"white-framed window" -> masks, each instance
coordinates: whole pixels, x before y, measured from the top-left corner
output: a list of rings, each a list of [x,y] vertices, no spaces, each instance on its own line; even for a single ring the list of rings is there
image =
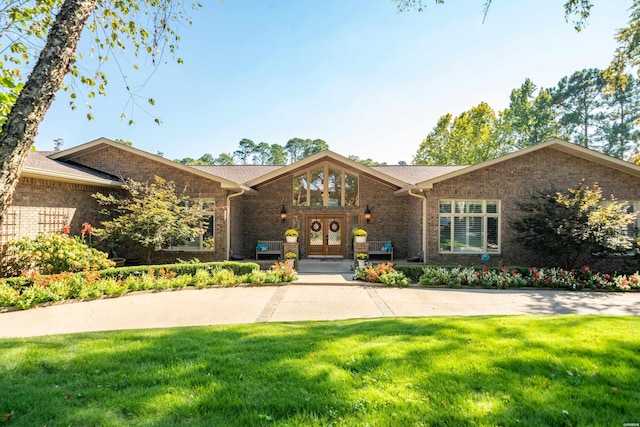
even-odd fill
[[[500,202],[496,200],[439,200],[439,253],[500,253]]]
[[[170,246],[168,250],[173,251],[211,251],[215,250],[215,199],[198,199],[197,202],[202,204],[201,230],[202,232],[198,237],[182,245]]]
[[[344,169],[326,162],[324,162],[313,166],[307,170],[295,174],[293,181],[293,206],[359,206],[359,195],[358,193],[359,179],[358,175],[349,172]]]

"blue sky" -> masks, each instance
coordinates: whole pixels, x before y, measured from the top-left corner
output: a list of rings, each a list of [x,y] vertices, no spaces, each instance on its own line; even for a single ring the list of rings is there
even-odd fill
[[[485,100],[497,111],[507,106],[510,92],[528,78],[541,87],[554,86],[560,78],[582,68],[605,68],[613,54],[615,30],[625,24],[630,0],[596,0],[587,29],[578,33],[564,19],[562,0],[495,0],[483,25],[482,0],[460,1],[449,0],[443,5],[431,5],[423,12],[398,12],[391,0],[209,0],[203,8],[193,13],[193,26],[180,29],[182,41],[177,55],[185,60],[181,66],[169,60],[153,72],[147,60],[142,59],[140,72],[125,72],[132,88],[147,82],[139,93],[156,101],[154,108],[141,101],[143,109],[131,108],[114,62],[106,70],[109,74],[108,97],[92,100],[94,121],[87,121],[85,107],[70,111],[66,93],[59,93],[39,130],[36,141],[37,150],[52,150],[54,138],[62,138],[66,149],[102,136],[131,140],[137,148],[154,153],[159,151],[171,159],[234,151],[243,137],[258,142],[285,144],[292,137],[325,139],[334,152],[395,164],[402,160],[410,162],[420,143],[441,116],[449,112],[456,115]],[[119,118],[123,111],[137,123],[131,126]],[[87,37],[83,38],[79,50],[87,52]],[[152,121],[156,116],[164,123],[159,126]],[[132,63],[131,56],[119,60]]]

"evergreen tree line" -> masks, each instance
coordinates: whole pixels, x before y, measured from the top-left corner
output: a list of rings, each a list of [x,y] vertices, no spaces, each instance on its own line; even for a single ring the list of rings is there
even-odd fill
[[[625,75],[614,88],[608,84],[601,69],[584,69],[562,78],[554,88],[539,88],[529,79],[511,92],[509,107],[496,113],[485,101],[455,117],[450,114],[441,116],[436,125],[422,142],[413,160],[413,164],[438,165],[464,165],[477,163],[557,137],[626,160],[637,157],[638,149],[640,110],[640,84],[634,75]]]
[[[309,139],[293,138],[288,141],[284,146],[279,144],[269,144],[265,142],[255,143],[251,139],[244,138],[239,142],[238,149],[232,152],[219,154],[217,157],[207,153],[196,159],[188,157],[181,159],[176,159],[175,161],[183,164],[194,165],[245,165],[249,164],[260,165],[285,165],[302,159],[329,148],[328,144],[323,139]]]

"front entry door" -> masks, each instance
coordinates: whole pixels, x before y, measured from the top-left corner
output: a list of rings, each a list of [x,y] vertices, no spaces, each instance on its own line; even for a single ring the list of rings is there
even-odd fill
[[[307,252],[308,256],[326,256],[345,257],[345,215],[311,215],[307,217],[306,227],[307,233]]]

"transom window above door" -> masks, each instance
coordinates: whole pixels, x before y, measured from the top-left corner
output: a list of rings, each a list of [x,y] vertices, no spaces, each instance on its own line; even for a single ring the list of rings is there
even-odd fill
[[[359,179],[357,175],[350,173],[343,169],[327,162],[317,164],[302,172],[294,175],[293,184],[293,206],[359,206]]]

